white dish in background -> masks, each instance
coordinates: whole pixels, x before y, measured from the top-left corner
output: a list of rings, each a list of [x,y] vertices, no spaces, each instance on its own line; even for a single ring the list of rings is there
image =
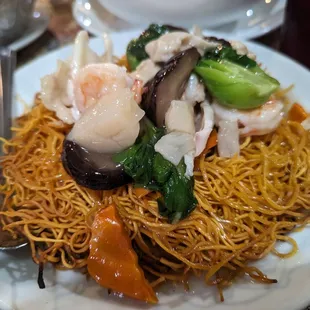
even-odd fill
[[[50,17],[48,13],[47,14],[47,10],[40,6],[38,6],[33,13],[28,27],[25,31],[22,36],[19,37],[8,46],[10,48],[13,50],[17,51],[25,47],[34,41],[42,35],[46,29],[47,29]]]
[[[108,295],[107,290],[101,287],[92,280],[87,280],[85,276],[77,272],[67,271],[56,271],[48,265],[43,273],[47,289],[40,290],[37,285],[37,275],[38,267],[32,262],[29,249],[21,249],[17,251],[0,253],[0,308],[24,310],[61,310],[66,309],[83,310],[87,309],[98,310],[106,309],[113,310],[131,310],[136,309],[169,310],[173,309],[184,310],[263,310],[300,310],[310,304],[309,288],[310,284],[310,249],[309,244],[310,226],[301,232],[292,234],[299,246],[298,254],[289,259],[282,260],[271,255],[254,264],[271,278],[278,278],[279,284],[265,285],[253,283],[249,280],[240,280],[224,291],[225,303],[219,303],[217,289],[205,286],[202,278],[190,283],[190,292],[185,292],[182,286],[174,286],[171,282],[160,289],[158,306],[151,306],[125,298],[120,298]],[[293,97],[310,111],[309,83],[310,77],[310,71],[282,55],[268,48],[252,43],[247,43],[250,50],[257,54],[258,61],[263,63],[270,73],[281,82],[283,88],[295,83],[295,87],[293,91]],[[72,51],[72,46],[68,46],[36,59],[16,71],[15,79],[15,92],[27,102],[31,103],[35,94],[40,88],[40,77],[52,72],[56,69],[56,59],[67,59]],[[123,55],[129,40],[137,36],[141,31],[131,31],[111,34],[114,44],[114,53],[119,56]],[[103,42],[99,39],[91,39],[91,47],[98,52],[103,52]],[[20,115],[23,111],[24,105],[17,101],[13,105],[14,116]],[[287,247],[281,244],[281,250],[285,251]]]
[[[213,28],[208,29],[213,32],[215,36],[233,36],[240,39],[246,40],[253,39],[260,36],[264,35],[281,26],[284,21],[285,9],[287,0],[274,0],[268,3],[263,1],[262,4],[257,5],[251,9],[247,10],[244,14],[242,18],[234,22]]]
[[[286,0],[273,0],[267,3],[263,1],[244,12],[238,20],[205,30],[206,34],[207,34],[219,37],[226,37],[228,36],[240,39],[246,40],[255,38],[265,34],[277,28],[283,23]],[[96,36],[100,36],[104,32],[125,31],[129,29],[134,29],[137,27],[125,21],[114,15],[100,5],[98,0],[76,0],[73,4],[73,16],[79,25],[90,33]]]
[[[120,0],[97,0],[101,5],[113,14],[133,24],[141,26],[146,24],[150,21],[157,23],[168,23],[183,27],[190,27],[194,24],[203,27],[207,27],[220,25],[224,23],[231,22],[240,18],[244,11],[246,11],[262,1],[258,0],[191,0],[192,1],[184,0],[132,0],[128,1]],[[271,2],[276,0],[271,0]]]

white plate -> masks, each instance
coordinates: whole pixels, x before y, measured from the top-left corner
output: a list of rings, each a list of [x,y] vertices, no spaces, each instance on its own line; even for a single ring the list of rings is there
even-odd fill
[[[267,0],[261,2],[253,7],[248,9],[238,21],[205,30],[209,35],[221,37],[225,37],[229,36],[245,40],[252,39],[263,35],[277,28],[283,23],[286,0]],[[100,5],[97,0],[76,0],[73,5],[73,15],[78,24],[84,29],[96,36],[100,36],[104,32],[109,32],[132,29],[136,27],[121,19],[111,13]]]
[[[21,37],[20,37],[10,44],[9,47],[13,50],[17,51],[23,48],[31,43],[41,36],[47,28],[48,26],[49,20],[49,16],[47,12],[42,6],[38,6],[34,12],[33,13],[28,27]]]
[[[87,309],[98,310],[106,309],[113,310],[145,309],[164,310],[172,309],[187,310],[193,309],[214,310],[279,310],[300,310],[310,303],[309,289],[310,285],[310,249],[309,245],[310,227],[303,231],[292,235],[297,241],[300,250],[293,258],[282,260],[272,255],[254,264],[273,278],[278,279],[279,284],[267,285],[255,284],[248,281],[239,281],[225,291],[225,303],[218,303],[218,295],[215,289],[205,286],[202,279],[192,282],[190,292],[185,293],[181,286],[166,285],[159,293],[159,305],[151,306],[124,298],[120,299],[114,296],[108,296],[107,290],[99,286],[93,281],[87,281],[86,277],[76,272],[68,271],[64,272],[56,271],[50,267],[46,268],[44,277],[47,285],[46,289],[40,291],[36,282],[38,267],[32,262],[28,249],[23,249],[9,253],[0,253],[0,309],[39,310],[59,310],[68,309],[83,310]],[[309,83],[310,79],[310,72],[293,61],[271,50],[256,44],[248,43],[248,48],[258,55],[258,60],[264,64],[273,75],[281,81],[283,88],[295,83],[293,96],[307,108],[310,109]],[[40,88],[40,82],[39,78],[56,70],[56,59],[66,59],[70,54],[72,47],[68,46],[37,59],[21,68],[15,74],[15,92],[28,102],[32,101],[34,95]],[[115,53],[120,56],[124,53],[127,42],[138,34],[138,32],[114,33],[112,37],[115,44]],[[100,53],[103,49],[103,43],[98,39],[93,39],[90,46]],[[17,100],[14,106],[15,116],[22,113],[23,107]]]

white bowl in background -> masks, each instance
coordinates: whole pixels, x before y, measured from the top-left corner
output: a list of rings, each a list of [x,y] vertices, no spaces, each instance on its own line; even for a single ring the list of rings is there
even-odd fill
[[[204,27],[216,26],[224,23],[228,23],[236,20],[254,5],[260,2],[265,2],[265,0],[99,0],[99,3],[104,7],[117,16],[131,23],[138,25],[147,24],[151,22],[162,23],[167,23],[179,26],[188,27],[192,26],[194,24]]]

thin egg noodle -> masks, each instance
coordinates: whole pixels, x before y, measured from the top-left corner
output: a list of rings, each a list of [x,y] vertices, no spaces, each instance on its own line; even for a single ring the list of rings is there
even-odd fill
[[[173,225],[158,214],[157,202],[158,194],[153,192],[141,198],[136,197],[132,184],[110,191],[93,191],[79,186],[64,170],[61,160],[62,143],[71,127],[60,121],[53,112],[46,109],[37,95],[33,109],[27,114],[17,119],[17,123],[13,130],[15,134],[11,140],[3,140],[4,155],[0,161],[5,179],[0,191],[5,196],[4,203],[6,210],[2,213],[1,222],[13,234],[22,233],[29,239],[34,263],[49,262],[62,269],[79,269],[86,266],[91,235],[90,225],[95,211],[113,202],[117,205],[118,211],[131,237],[133,246],[139,256],[141,265],[147,274],[151,276],[153,287],[168,280],[186,282],[189,275],[204,275],[208,284],[217,285],[220,290],[231,283],[236,276],[246,274],[255,280],[265,283],[276,282],[248,263],[264,258],[270,252],[282,258],[291,257],[298,249],[296,242],[288,233],[309,223],[310,197],[310,133],[297,123],[284,120],[276,131],[264,136],[247,138],[242,142],[240,155],[230,159],[220,158],[214,149],[199,158],[199,167],[195,172],[195,195],[199,203],[189,217]],[[290,251],[281,254],[276,248],[277,241],[290,243]]]

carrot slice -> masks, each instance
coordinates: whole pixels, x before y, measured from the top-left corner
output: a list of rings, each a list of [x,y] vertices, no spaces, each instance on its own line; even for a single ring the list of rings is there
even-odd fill
[[[199,159],[201,156],[205,156],[208,152],[209,150],[217,145],[217,131],[214,129],[213,129],[207,141],[205,148],[199,157],[196,157],[194,161],[194,171],[198,171],[199,169]]]
[[[133,298],[151,303],[157,303],[158,300],[151,286],[145,278],[143,271],[138,264],[138,257],[132,247],[130,239],[121,220],[117,212],[116,207],[113,203],[106,208],[100,210],[96,215],[92,227],[92,237],[90,243],[90,253],[88,259],[88,269],[89,273],[100,285]]]
[[[291,107],[291,108],[288,114],[288,118],[289,120],[301,123],[308,117],[308,114],[300,104],[296,103]]]
[[[119,66],[122,66],[126,67],[126,68],[129,72],[130,70],[127,59],[126,55],[123,56],[118,60],[116,64]]]
[[[149,194],[151,191],[145,188],[134,188],[133,191],[138,198],[141,198]]]
[[[205,148],[203,152],[202,153],[206,154],[209,150],[217,145],[217,131],[214,129],[213,129],[210,135]]]

